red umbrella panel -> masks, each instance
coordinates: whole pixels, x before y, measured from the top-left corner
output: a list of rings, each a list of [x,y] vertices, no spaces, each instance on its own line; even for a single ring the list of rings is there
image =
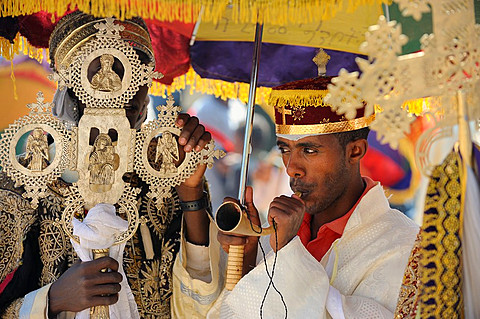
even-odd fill
[[[156,71],[161,72],[164,76],[159,82],[168,85],[172,84],[174,78],[186,73],[190,67],[189,46],[190,36],[195,25],[191,23],[173,22],[159,22],[155,20],[147,20],[147,25],[151,34],[152,42],[155,53],[156,63]],[[33,14],[24,16],[0,18],[0,34],[5,40],[0,43],[2,55],[8,59],[13,58],[13,53],[20,51],[37,55],[37,47],[40,56],[43,48],[48,48],[48,43],[50,35],[59,19],[63,15],[59,16],[44,12],[38,12]],[[29,42],[25,43],[21,37]],[[11,43],[14,43],[13,48]]]

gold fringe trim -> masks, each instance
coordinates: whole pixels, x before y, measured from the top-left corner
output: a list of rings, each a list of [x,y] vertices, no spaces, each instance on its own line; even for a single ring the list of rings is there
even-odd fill
[[[290,105],[307,107],[312,106],[331,106],[323,102],[323,99],[328,92],[328,90],[273,90],[267,103],[280,109]],[[431,97],[412,100],[408,100],[403,103],[402,108],[418,116],[431,109],[432,101]],[[380,106],[376,105],[376,112],[381,112],[383,111]]]
[[[14,72],[14,69],[13,60],[11,60],[11,72],[10,76],[13,83],[13,91],[14,99],[17,100],[18,100],[18,97],[16,84],[16,80]]]
[[[41,64],[44,58],[44,57],[48,57],[48,49],[37,48],[29,44],[26,38],[22,37],[18,32],[17,35],[13,42],[13,43],[4,38],[0,37],[0,55],[2,56],[7,60],[11,62],[11,72],[10,76],[12,80],[13,84],[13,91],[14,99],[18,101],[18,97],[16,84],[16,80],[14,72],[13,58],[19,54],[27,55],[32,58],[36,60]]]
[[[336,122],[320,124],[300,125],[276,125],[276,134],[293,135],[316,134],[326,134],[350,131],[360,129],[369,126],[375,119],[375,114],[370,115],[372,116],[358,118],[351,120]]]
[[[418,116],[431,109],[432,99],[433,98],[428,97],[427,98],[423,98],[412,100],[408,100],[403,103],[402,108],[406,109],[408,112],[414,114]]]
[[[27,55],[31,58],[36,60],[40,63],[42,63],[44,58],[49,57],[48,49],[40,48],[35,47],[30,44],[27,39],[23,37],[18,33],[12,44],[7,39],[0,37],[0,55],[11,62],[15,56],[20,54]]]
[[[330,106],[330,105],[323,102],[323,98],[325,97],[329,90],[273,90],[268,101],[268,104],[277,108],[281,109],[287,106],[305,107]]]
[[[196,92],[213,95],[224,100],[229,99],[238,99],[244,103],[248,103],[249,84],[238,82],[233,83],[220,80],[208,79],[201,78],[191,67],[186,74],[174,79],[173,83],[169,86],[156,82],[153,83],[149,93],[153,95],[165,97],[169,94],[178,90],[190,89],[190,94]],[[256,104],[265,105],[272,88],[258,87],[256,94]],[[273,108],[269,113],[273,117]]]
[[[228,5],[233,6],[233,23],[254,23],[258,21],[274,25],[281,25],[310,22],[331,19],[340,11],[353,12],[361,5],[379,5],[392,2],[388,0],[351,0],[347,1],[327,0],[199,0],[80,0],[74,2],[81,11],[98,16],[115,16],[123,19],[138,16],[149,19],[156,19],[162,21],[179,21],[189,23],[196,21],[201,8],[205,8],[202,17],[203,21],[216,23],[221,19]],[[3,0],[3,4],[0,8],[0,16],[12,16],[26,15],[41,11],[63,14],[73,2],[62,0]]]

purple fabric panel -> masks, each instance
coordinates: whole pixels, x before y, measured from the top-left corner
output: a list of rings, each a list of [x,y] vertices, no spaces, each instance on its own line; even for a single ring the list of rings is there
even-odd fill
[[[252,42],[197,41],[191,48],[191,64],[195,71],[203,78],[217,79],[232,82],[250,82],[250,76],[254,46]],[[262,43],[259,73],[259,86],[271,87],[298,80],[317,77],[317,68],[312,59],[316,53],[316,48],[297,46]],[[355,61],[356,54],[331,50],[324,50],[332,57],[327,67],[327,75],[336,76],[342,67],[350,71],[358,71]]]
[[[479,183],[480,181],[480,146],[479,146],[475,144],[473,146],[473,153],[474,161],[476,162],[477,170],[476,172]]]

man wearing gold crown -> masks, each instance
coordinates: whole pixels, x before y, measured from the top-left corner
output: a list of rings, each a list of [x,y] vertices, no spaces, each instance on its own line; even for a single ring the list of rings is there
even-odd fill
[[[171,192],[164,205],[159,206],[146,196],[147,188],[135,173],[123,176],[130,186],[139,189],[138,200],[141,226],[126,244],[121,265],[112,257],[105,257],[85,262],[79,262],[71,243],[60,225],[61,216],[66,207],[67,189],[75,179],[72,171],[66,171],[61,178],[49,185],[46,196],[40,199],[37,209],[32,208],[28,200],[22,197],[24,190],[13,182],[4,172],[0,172],[0,244],[4,252],[0,257],[0,313],[2,318],[74,318],[76,311],[78,317],[84,318],[84,310],[96,306],[111,305],[125,301],[122,294],[128,287],[127,303],[133,301],[135,309],[129,309],[130,313],[117,313],[116,318],[169,318],[172,289],[172,266],[179,247],[179,234],[183,217],[187,226],[191,223],[209,225],[204,212],[208,205],[202,177],[206,168],[202,165],[195,174]],[[58,72],[74,63],[73,58],[82,52],[107,23],[113,23],[109,27],[122,28],[119,39],[136,51],[125,52],[125,58],[141,67],[155,62],[149,34],[145,23],[139,18],[123,21],[94,17],[77,11],[67,15],[60,20],[50,38],[50,52],[53,69]],[[103,49],[99,56],[88,67],[87,77],[93,91],[98,89],[98,94],[116,94],[121,90],[125,91],[125,71],[123,64]],[[199,151],[211,140],[210,134],[199,123],[197,118],[183,114],[178,116],[175,125],[184,129],[179,135],[178,142],[184,152]],[[56,91],[53,113],[59,118],[76,126],[84,114],[85,106],[71,89],[65,89]],[[138,130],[146,118],[146,107],[148,103],[147,85],[142,84],[123,107],[131,127]],[[90,133],[90,145],[94,145],[98,135],[109,139],[111,164],[110,175],[119,163],[113,148],[117,144],[116,139],[122,132],[100,134]],[[192,226],[188,239],[195,244],[206,244],[207,239]],[[110,177],[91,184],[90,187],[103,186],[102,192],[115,181]],[[100,204],[87,211],[90,215],[99,210],[113,210],[115,216],[115,206]],[[131,76],[138,82],[138,73]],[[123,267],[123,276],[118,269]],[[109,272],[100,272],[107,267]]]
[[[277,141],[294,195],[277,197],[271,202],[268,213],[268,222],[275,225],[276,232],[268,237],[246,237],[218,232],[218,240],[225,251],[232,245],[245,245],[243,277],[231,292],[227,292],[213,304],[223,284],[224,270],[217,243],[211,238],[209,253],[184,241],[174,268],[175,291],[172,310],[178,318],[187,313],[195,313],[208,318],[352,318],[394,318],[398,299],[403,308],[411,306],[407,299],[415,295],[415,286],[412,294],[405,293],[402,280],[419,227],[399,211],[391,208],[380,184],[360,174],[360,162],[367,149],[368,126],[376,115],[365,114],[365,109],[360,109],[355,119],[348,120],[338,115],[323,100],[332,77],[319,76],[313,79],[291,82],[273,89],[269,102],[275,109]],[[246,208],[253,222],[258,221],[258,214],[254,204],[252,188],[246,188]],[[264,249],[270,246],[273,251],[263,260],[259,248],[260,243]],[[273,287],[269,277],[273,277]]]

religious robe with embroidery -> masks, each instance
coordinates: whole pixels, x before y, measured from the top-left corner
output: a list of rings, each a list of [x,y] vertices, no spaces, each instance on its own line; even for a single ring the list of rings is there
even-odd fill
[[[60,218],[66,204],[65,200],[68,184],[60,180],[48,186],[48,195],[40,201],[38,209],[31,209],[28,200],[22,197],[23,189],[14,187],[13,182],[1,171],[0,174],[0,318],[47,318],[48,292],[51,284],[74,263],[77,257],[68,237],[64,232],[60,223]],[[140,217],[145,223],[126,244],[123,256],[123,265],[127,279],[136,301],[141,318],[170,318],[170,300],[172,293],[172,268],[179,246],[182,212],[178,203],[178,197],[172,188],[172,198],[167,199],[164,206],[157,208],[153,200],[146,196],[148,189],[145,184],[140,181],[136,175],[132,175],[131,184],[141,189],[138,199]],[[73,318],[75,313],[62,313],[56,318]],[[151,238],[141,238],[149,232]]]
[[[341,238],[336,241],[319,263],[305,248],[297,236],[278,252],[274,278],[275,285],[282,294],[287,307],[288,317],[295,318],[393,318],[405,269],[418,232],[418,226],[401,212],[391,209],[380,185],[376,185],[365,194],[358,204],[347,223]],[[195,279],[183,265],[187,264],[184,259],[177,259],[174,268],[174,281],[173,316],[179,318],[183,316],[195,318],[205,317],[205,309],[211,307],[208,318],[259,318],[262,300],[269,283],[263,260],[254,269],[241,279],[233,290],[219,298],[214,306],[213,303],[198,305],[206,295],[199,279]],[[271,287],[262,310],[263,318],[285,318],[285,309],[278,295]],[[270,273],[275,256],[272,252],[266,257]],[[216,267],[212,269],[212,279],[216,276],[222,278],[223,272],[216,273],[222,268]],[[208,292],[217,291],[210,282]],[[209,265],[217,265],[219,261],[211,260]],[[191,299],[187,306],[183,306],[181,302]],[[215,255],[214,249],[210,249],[210,258]]]

